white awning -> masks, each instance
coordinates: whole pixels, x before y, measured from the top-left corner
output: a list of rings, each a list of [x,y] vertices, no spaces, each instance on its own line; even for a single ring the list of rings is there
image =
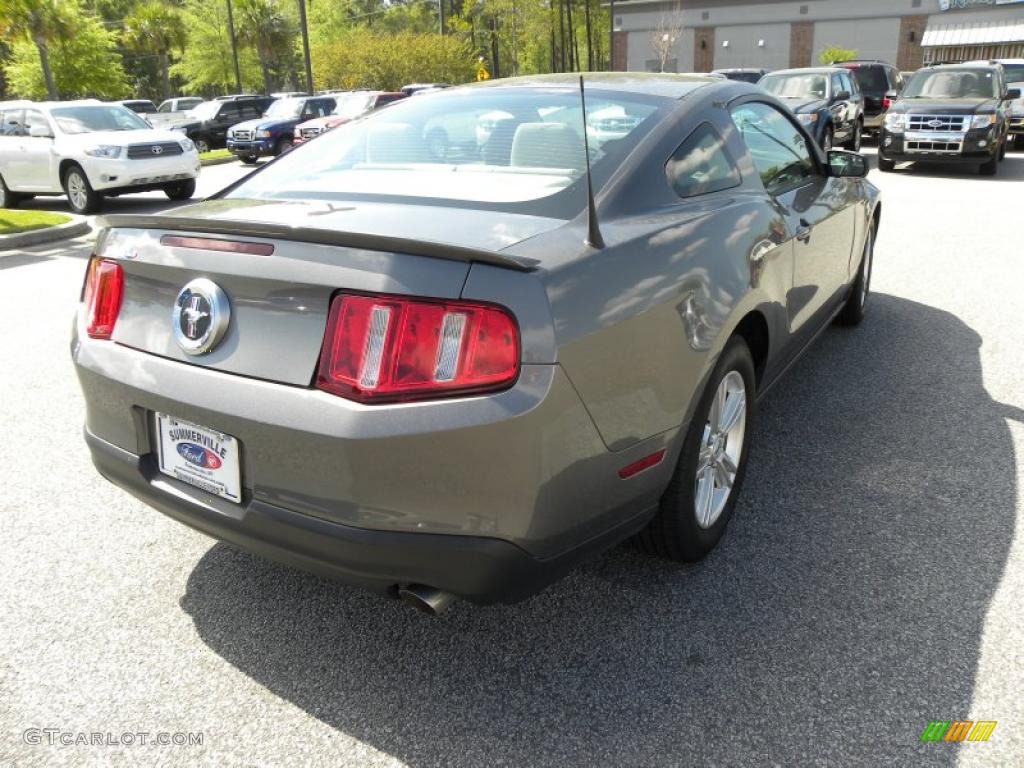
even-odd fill
[[[938,25],[929,23],[922,36],[921,43],[922,47],[935,47],[1024,42],[1024,19],[986,22]]]

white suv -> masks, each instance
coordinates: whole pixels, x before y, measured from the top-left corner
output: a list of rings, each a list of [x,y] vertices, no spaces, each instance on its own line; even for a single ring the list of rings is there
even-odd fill
[[[66,194],[72,211],[83,214],[97,212],[104,196],[161,189],[173,200],[187,200],[194,192],[200,164],[194,144],[179,133],[151,128],[142,118],[123,106],[89,100],[49,103],[15,102],[0,103],[0,208],[16,206],[19,201],[39,195]]]

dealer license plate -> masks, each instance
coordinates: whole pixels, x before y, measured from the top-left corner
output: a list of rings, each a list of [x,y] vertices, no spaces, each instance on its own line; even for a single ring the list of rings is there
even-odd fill
[[[159,468],[161,472],[213,494],[234,502],[241,502],[239,448],[237,439],[229,435],[157,412],[156,417],[157,431],[159,438]]]

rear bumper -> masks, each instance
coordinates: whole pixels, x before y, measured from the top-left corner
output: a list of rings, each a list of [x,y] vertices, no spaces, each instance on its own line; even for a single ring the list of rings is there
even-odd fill
[[[1012,116],[1009,123],[1009,133],[1012,135],[1020,135],[1024,134],[1024,115],[1020,116]]]
[[[205,534],[277,562],[385,594],[395,595],[397,585],[422,584],[441,589],[477,603],[512,602],[524,599],[562,576],[581,560],[628,537],[645,524],[653,510],[646,510],[622,520],[618,525],[554,557],[542,559],[509,542],[489,537],[390,532],[361,529],[321,520],[252,498],[239,512],[229,514],[196,489],[159,474],[153,455],[139,457],[84,431],[95,466],[104,477],[166,515]]]
[[[879,112],[878,114],[870,115],[865,114],[863,120],[864,120],[863,125],[864,129],[871,130],[878,130],[882,126],[886,112]]]

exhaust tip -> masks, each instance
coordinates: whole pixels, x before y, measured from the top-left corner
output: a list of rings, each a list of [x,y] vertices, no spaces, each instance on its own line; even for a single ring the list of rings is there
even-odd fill
[[[455,600],[455,596],[450,593],[428,586],[412,584],[398,588],[398,596],[403,602],[420,612],[431,615],[438,615],[444,612]]]

